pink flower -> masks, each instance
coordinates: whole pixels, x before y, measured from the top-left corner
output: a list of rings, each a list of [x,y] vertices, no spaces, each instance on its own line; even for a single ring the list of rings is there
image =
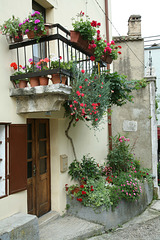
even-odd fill
[[[40,22],[39,18],[38,20],[37,18],[34,23],[36,24]]]
[[[101,95],[98,96],[101,97]]]
[[[79,86],[80,89],[82,89],[82,86]]]
[[[84,97],[84,93],[82,93],[81,96]]]
[[[76,91],[76,93],[79,97],[81,95],[79,91]]]
[[[78,103],[75,99],[74,102],[74,103]]]
[[[71,108],[74,106],[71,104],[70,107]]]
[[[81,103],[80,106],[83,107],[84,105],[85,104]]]
[[[95,121],[98,121],[98,118],[96,118]]]
[[[115,43],[112,39],[111,44],[114,45],[115,45]]]

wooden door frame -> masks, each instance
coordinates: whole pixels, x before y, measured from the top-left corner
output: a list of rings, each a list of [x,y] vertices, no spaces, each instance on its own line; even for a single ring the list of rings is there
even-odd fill
[[[34,164],[35,164],[37,170],[36,171],[36,172],[39,171],[39,161],[38,163],[39,158],[38,154],[36,150],[37,148],[38,150],[38,142],[39,144],[38,134],[39,128],[38,130],[39,125],[41,122],[45,122],[46,124],[46,130],[47,146],[46,152],[49,154],[47,154],[48,158],[47,167],[47,171],[49,171],[48,176],[48,184],[50,185],[47,185],[48,191],[48,195],[49,199],[48,204],[49,202],[49,207],[48,212],[51,208],[51,181],[50,156],[50,132],[49,123],[49,119],[27,119],[27,124],[32,123],[32,131],[32,135],[33,139],[32,140],[35,144],[36,145],[32,144],[32,155],[33,153],[32,160],[32,169]],[[32,174],[33,188],[33,202],[34,204],[33,209],[33,213],[30,214],[36,214],[37,216],[41,215],[40,212],[40,206],[38,193],[39,189],[39,181],[40,173],[38,172],[35,176],[35,178]],[[28,178],[27,181],[28,183]],[[33,169],[32,170],[33,172]]]

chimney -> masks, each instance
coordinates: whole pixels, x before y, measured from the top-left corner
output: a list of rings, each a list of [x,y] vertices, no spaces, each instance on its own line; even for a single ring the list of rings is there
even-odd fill
[[[129,17],[128,24],[128,36],[141,36],[141,16],[139,15],[132,15]]]

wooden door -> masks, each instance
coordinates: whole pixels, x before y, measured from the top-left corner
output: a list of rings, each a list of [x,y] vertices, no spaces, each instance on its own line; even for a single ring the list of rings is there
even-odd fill
[[[46,213],[50,210],[51,203],[50,190],[50,150],[49,145],[50,147],[49,138],[49,120],[43,119],[28,119],[27,136],[27,189],[28,209],[28,213],[37,215],[38,217]]]

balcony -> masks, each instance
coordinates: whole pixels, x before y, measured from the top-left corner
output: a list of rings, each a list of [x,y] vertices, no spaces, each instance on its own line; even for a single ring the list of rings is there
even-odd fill
[[[9,50],[15,51],[15,55],[16,59],[13,61],[17,62],[18,68],[20,64],[26,68],[28,64],[28,59],[33,58],[33,63],[37,63],[41,59],[46,58],[50,59],[56,57],[58,60],[58,68],[53,68],[50,60],[48,63],[48,69],[46,70],[36,71],[36,65],[33,64],[33,72],[28,72],[25,70],[24,74],[14,76],[10,76],[10,79],[13,84],[13,88],[10,91],[10,97],[16,98],[17,102],[17,113],[45,112],[48,111],[56,111],[60,110],[62,103],[66,100],[72,89],[70,83],[73,77],[70,69],[66,69],[61,67],[61,62],[65,63],[76,62],[77,66],[80,70],[84,69],[90,73],[92,73],[93,69],[98,69],[98,63],[91,61],[89,57],[93,55],[88,49],[84,50],[81,46],[75,43],[70,41],[70,32],[63,27],[59,24],[50,25],[50,34],[40,38],[38,44],[36,39],[25,39],[21,42],[9,44]],[[47,76],[50,78],[48,85],[42,86],[31,87],[29,83],[27,87],[23,88],[19,88],[15,82],[17,80],[34,77]],[[53,84],[51,80],[52,78],[52,74],[59,74],[60,78],[60,82],[57,84]],[[99,64],[101,73],[106,69],[107,64],[102,61]],[[62,84],[62,78],[64,75],[67,79],[65,84]]]

